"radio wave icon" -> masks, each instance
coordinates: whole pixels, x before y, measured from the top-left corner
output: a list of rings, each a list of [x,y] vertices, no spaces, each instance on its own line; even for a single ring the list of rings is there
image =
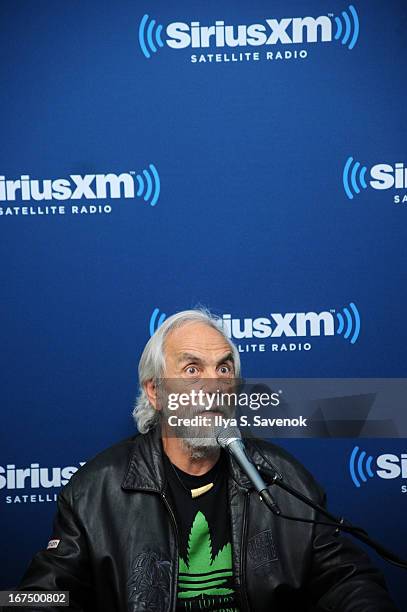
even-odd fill
[[[365,178],[367,167],[362,165],[358,162],[354,161],[353,157],[349,157],[344,167],[342,179],[345,192],[348,198],[352,200],[354,198],[354,194],[360,194],[360,187],[366,190],[367,186]]]
[[[152,313],[150,320],[149,326],[150,336],[152,336],[155,332],[162,324],[166,318],[166,314],[164,313],[159,314],[161,313],[160,312],[159,308],[155,308]]]
[[[145,14],[140,21],[138,34],[140,47],[145,57],[150,58],[152,53],[156,53],[159,47],[163,47],[164,45],[161,36],[163,26],[159,23],[155,29],[156,23],[155,19],[150,19],[149,15]]]
[[[352,480],[354,484],[359,489],[361,485],[361,481],[365,483],[367,482],[367,476],[372,477],[374,476],[371,466],[373,459],[372,455],[367,455],[366,451],[360,451],[359,447],[355,446],[351,454],[349,461],[349,469]]]
[[[142,175],[137,173],[136,177],[138,184],[138,189],[136,195],[143,198],[147,203],[150,199],[150,205],[154,207],[157,202],[160,194],[161,187],[160,178],[156,167],[152,164],[148,166],[149,170],[143,169]]]
[[[354,344],[358,338],[360,331],[361,322],[360,315],[356,306],[352,301],[348,307],[343,308],[343,314],[340,312],[335,312],[338,320],[338,327],[335,334],[343,335],[346,340],[350,338],[350,342]]]
[[[349,50],[353,49],[359,37],[359,20],[357,12],[353,5],[349,5],[348,11],[342,11],[341,17],[335,17],[335,21],[337,29],[334,38],[337,40],[341,39],[342,45],[348,45]]]

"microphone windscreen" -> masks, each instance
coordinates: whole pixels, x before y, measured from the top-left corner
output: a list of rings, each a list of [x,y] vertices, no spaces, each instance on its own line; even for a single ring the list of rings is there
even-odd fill
[[[238,427],[228,425],[227,427],[217,426],[215,429],[215,437],[219,445],[223,448],[227,447],[231,442],[237,439],[241,440],[241,433]]]

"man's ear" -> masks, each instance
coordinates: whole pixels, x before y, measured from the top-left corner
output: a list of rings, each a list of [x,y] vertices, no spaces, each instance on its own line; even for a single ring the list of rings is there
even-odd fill
[[[154,409],[158,410],[161,409],[157,407],[157,389],[155,381],[152,379],[150,380],[145,382],[143,386],[144,389],[150,403],[154,408]]]

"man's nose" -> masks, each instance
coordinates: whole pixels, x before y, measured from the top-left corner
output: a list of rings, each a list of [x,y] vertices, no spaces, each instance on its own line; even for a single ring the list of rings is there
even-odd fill
[[[223,392],[224,391],[230,390],[231,386],[233,386],[233,379],[228,379],[224,377],[220,377],[217,372],[215,376],[209,377],[201,379],[201,388],[204,392],[209,393]]]

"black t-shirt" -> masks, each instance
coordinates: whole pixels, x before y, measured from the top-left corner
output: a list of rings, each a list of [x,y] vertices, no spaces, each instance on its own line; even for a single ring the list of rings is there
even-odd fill
[[[179,540],[179,567],[177,611],[238,612],[238,596],[234,583],[232,563],[232,550],[230,520],[227,499],[227,467],[225,454],[223,450],[218,461],[209,472],[201,476],[195,476],[185,473],[170,462],[167,456],[163,453],[169,493],[178,526]],[[190,491],[208,484],[213,482],[213,487],[203,494],[193,498]]]

